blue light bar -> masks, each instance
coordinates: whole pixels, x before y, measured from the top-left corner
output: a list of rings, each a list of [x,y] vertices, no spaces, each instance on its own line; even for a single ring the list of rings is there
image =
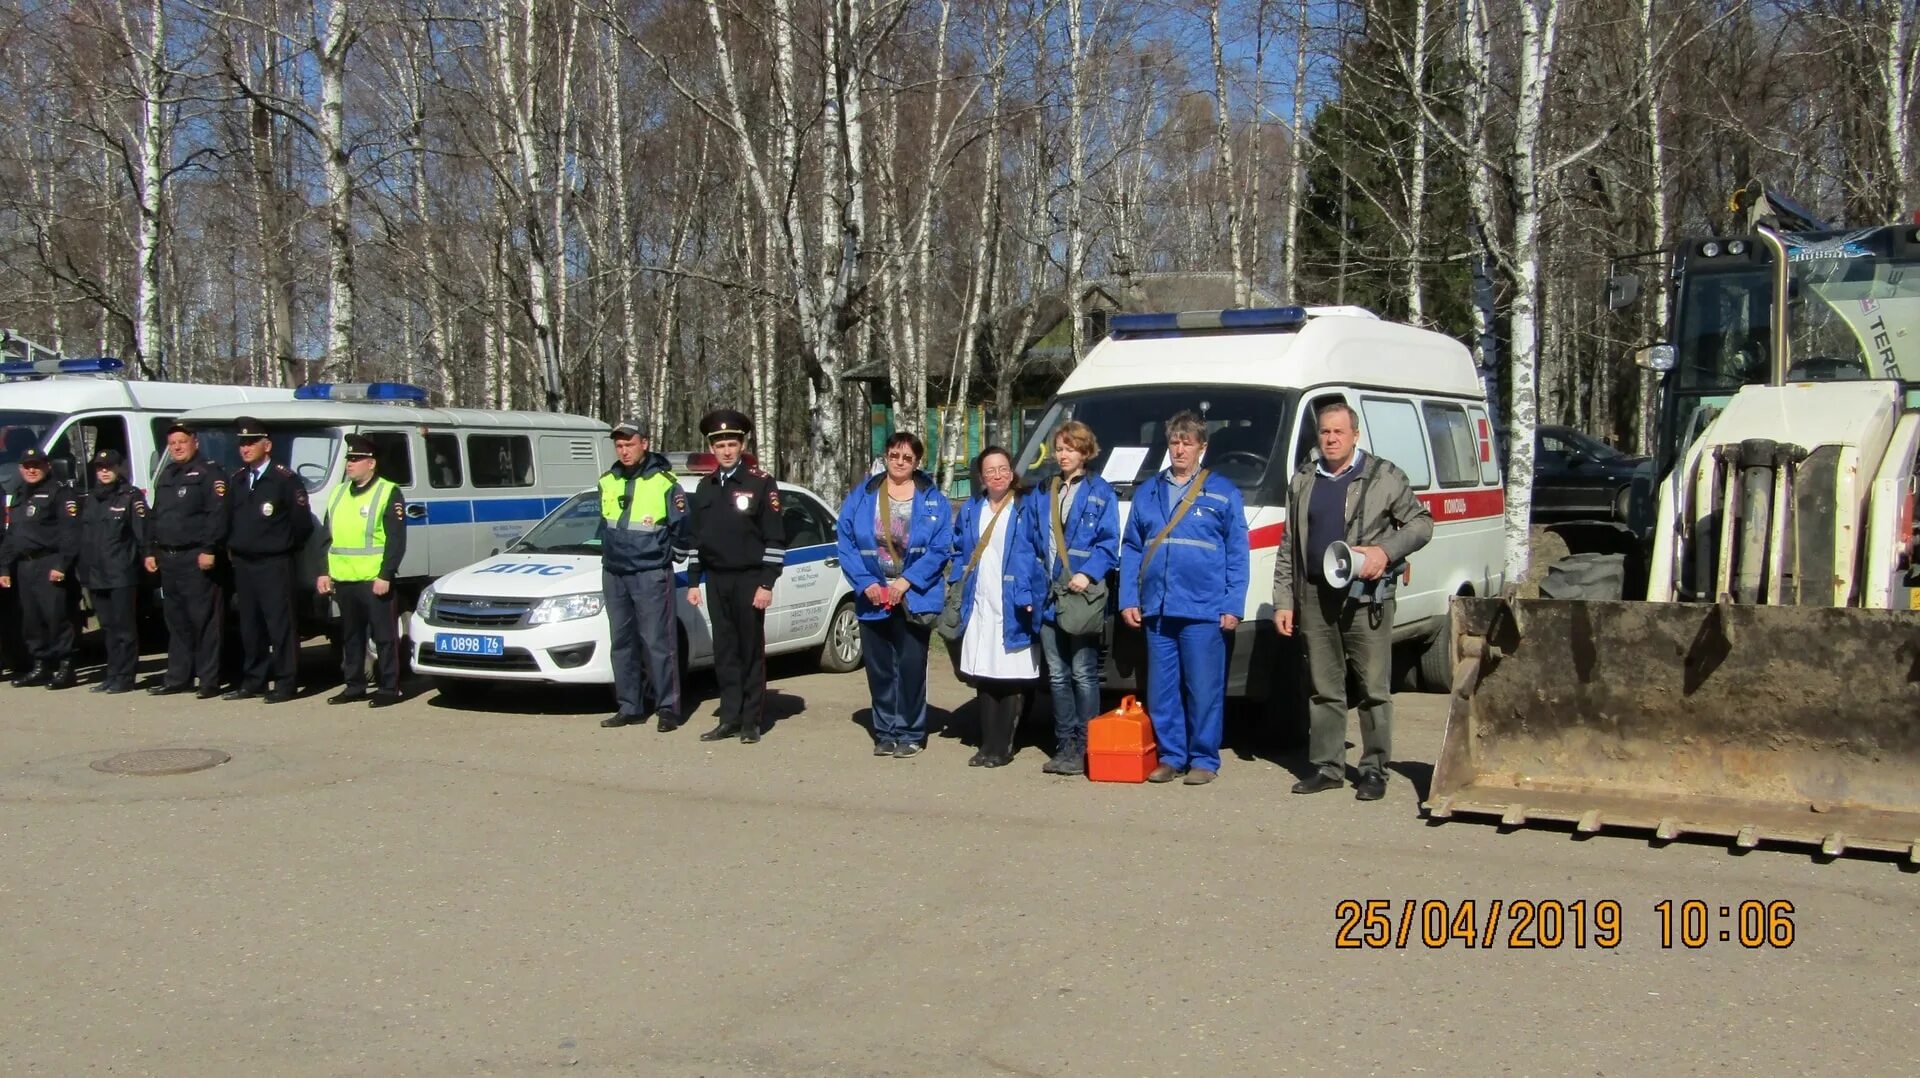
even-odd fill
[[[1304,307],[1290,306],[1274,308],[1258,308],[1168,313],[1119,314],[1112,316],[1109,323],[1110,334],[1117,339],[1177,335],[1206,332],[1242,332],[1296,329],[1309,319]]]
[[[30,361],[13,361],[0,363],[0,376],[11,377],[44,377],[54,375],[114,374],[125,370],[125,363],[118,358],[106,357]]]
[[[295,400],[314,401],[342,401],[420,404],[429,401],[429,394],[424,388],[404,383],[390,382],[372,382],[368,383],[312,383],[295,388],[294,395]]]

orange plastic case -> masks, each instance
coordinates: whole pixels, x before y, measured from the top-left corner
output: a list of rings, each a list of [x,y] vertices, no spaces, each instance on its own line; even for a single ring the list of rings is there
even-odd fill
[[[1142,783],[1157,765],[1157,746],[1149,716],[1132,695],[1123,697],[1118,708],[1093,719],[1088,723],[1087,773],[1090,781]]]

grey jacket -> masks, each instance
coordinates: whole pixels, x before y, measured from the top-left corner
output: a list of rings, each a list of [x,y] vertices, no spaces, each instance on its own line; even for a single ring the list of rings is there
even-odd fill
[[[1353,546],[1378,545],[1386,552],[1390,564],[1400,562],[1427,544],[1432,536],[1433,521],[1427,507],[1413,493],[1406,475],[1394,464],[1369,452],[1363,456],[1360,476],[1347,488],[1344,541]],[[1311,492],[1316,476],[1317,456],[1304,462],[1289,481],[1287,529],[1275,567],[1274,606],[1276,611],[1297,610],[1297,587],[1306,584],[1307,518]]]

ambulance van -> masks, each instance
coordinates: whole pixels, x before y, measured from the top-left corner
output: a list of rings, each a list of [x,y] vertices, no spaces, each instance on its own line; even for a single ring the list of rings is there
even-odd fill
[[[428,407],[424,389],[400,383],[302,385],[287,401],[195,409],[180,417],[197,431],[203,450],[223,467],[240,468],[234,425],[242,416],[260,420],[272,438],[271,458],[294,472],[305,484],[316,520],[324,525],[325,506],[334,489],[345,481],[344,440],[348,434],[362,434],[376,445],[378,474],[398,485],[406,503],[407,543],[396,584],[404,612],[431,581],[508,546],[571,496],[593,486],[613,461],[608,423],[569,414]],[[318,576],[325,559],[325,529],[318,527],[306,553],[305,573]],[[329,616],[316,597],[314,614]]]
[[[95,358],[0,362],[0,476],[9,484],[15,480],[13,465],[25,449],[36,446],[47,453],[55,476],[85,488],[94,480],[86,463],[97,450],[120,450],[127,463],[129,482],[143,489],[149,488],[168,427],[179,414],[200,407],[230,404],[250,406],[293,399],[292,390],[126,380],[122,359]]]
[[[1228,694],[1262,699],[1298,691],[1296,649],[1273,629],[1272,580],[1285,528],[1287,484],[1298,465],[1317,453],[1316,409],[1337,400],[1359,413],[1359,446],[1400,466],[1435,519],[1433,540],[1412,558],[1397,595],[1394,634],[1399,661],[1396,677],[1442,692],[1451,680],[1446,615],[1451,596],[1497,594],[1504,584],[1503,491],[1483,387],[1469,351],[1452,337],[1383,320],[1360,308],[1278,308],[1113,316],[1108,333],[1065,379],[1021,454],[1020,469],[1028,484],[1043,484],[1056,470],[1051,458],[1051,432],[1070,419],[1091,427],[1102,451],[1087,467],[1113,483],[1122,500],[1123,521],[1133,488],[1166,466],[1165,422],[1183,409],[1199,415],[1211,432],[1202,466],[1238,485],[1245,501],[1250,537],[1249,585],[1243,617],[1231,649]],[[1110,689],[1130,685],[1145,661],[1142,637],[1113,618],[1109,620],[1106,675]]]

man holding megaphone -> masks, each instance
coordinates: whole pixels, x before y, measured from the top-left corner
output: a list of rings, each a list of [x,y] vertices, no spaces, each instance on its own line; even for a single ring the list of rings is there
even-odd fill
[[[1306,795],[1344,786],[1346,746],[1347,674],[1351,670],[1362,691],[1359,704],[1362,750],[1355,796],[1362,801],[1383,798],[1391,746],[1391,700],[1393,592],[1408,557],[1431,540],[1433,520],[1402,471],[1391,462],[1357,449],[1357,414],[1346,402],[1333,402],[1317,410],[1319,458],[1305,461],[1289,482],[1287,530],[1275,571],[1275,626],[1283,636],[1301,632],[1310,692],[1310,758],[1316,773],[1294,785],[1293,792]]]

